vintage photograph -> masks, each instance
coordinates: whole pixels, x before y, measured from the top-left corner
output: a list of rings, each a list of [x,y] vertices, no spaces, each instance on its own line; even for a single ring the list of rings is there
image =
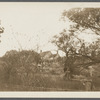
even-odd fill
[[[36,91],[40,91],[44,92],[49,91],[58,91],[70,92],[68,91],[76,92],[81,91],[79,92],[92,91],[100,91],[100,8],[99,3],[94,8],[93,3],[89,5],[88,3],[84,4],[80,3],[42,3],[33,3],[35,2],[29,3],[5,3],[1,2],[0,5],[0,91],[32,91],[32,92]]]

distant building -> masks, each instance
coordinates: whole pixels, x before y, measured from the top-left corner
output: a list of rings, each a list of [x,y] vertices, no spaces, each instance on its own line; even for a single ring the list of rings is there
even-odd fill
[[[60,56],[57,52],[57,54],[52,54],[51,51],[47,51],[45,52],[40,52],[40,55],[43,61],[53,61],[57,60]]]
[[[51,51],[47,51],[43,52],[41,50],[40,55],[42,60],[42,64],[41,64],[44,72],[49,73],[58,74],[63,73],[63,68],[59,62],[58,59],[60,56],[57,51],[56,55],[55,53],[54,55]]]

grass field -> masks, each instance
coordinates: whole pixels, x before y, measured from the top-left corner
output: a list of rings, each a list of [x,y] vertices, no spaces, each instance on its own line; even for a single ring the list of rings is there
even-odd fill
[[[38,74],[34,75],[34,76],[32,80],[30,80],[31,82],[30,86],[29,84],[24,85],[26,84],[22,84],[18,85],[20,84],[6,83],[0,84],[0,91],[83,91],[84,89],[84,87],[81,82],[77,81],[71,81],[71,80],[69,81],[65,80],[58,76],[54,75],[43,75]]]
[[[6,83],[0,84],[0,91],[85,91],[85,89],[83,85],[80,81],[72,80],[68,81],[61,78],[57,76],[47,75],[46,76],[42,75],[36,74],[33,79],[32,81],[31,79],[31,83],[30,85],[28,84],[24,85],[26,84],[20,84]],[[96,81],[95,80],[94,85],[96,85],[94,92],[95,91],[100,91],[100,84],[99,86],[100,82],[100,79],[95,79]]]

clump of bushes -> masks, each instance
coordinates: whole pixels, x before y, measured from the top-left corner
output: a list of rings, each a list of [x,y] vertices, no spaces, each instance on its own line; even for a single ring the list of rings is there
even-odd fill
[[[11,50],[13,51],[8,51],[1,59],[1,61],[5,62],[5,66],[3,63],[2,68],[0,68],[0,72],[2,72],[2,74],[5,74],[0,76],[1,79],[1,76],[6,76],[4,77],[6,81],[6,82],[13,84],[30,84],[29,79],[30,81],[32,77],[37,70],[35,69],[37,69],[37,65],[41,59],[40,55],[36,52],[34,51],[29,50],[28,52],[28,50],[24,50],[19,52],[20,51]]]

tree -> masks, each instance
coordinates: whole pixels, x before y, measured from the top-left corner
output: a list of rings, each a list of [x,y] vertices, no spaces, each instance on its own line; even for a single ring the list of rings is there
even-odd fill
[[[63,19],[66,18],[70,19],[68,20],[72,22],[72,24],[70,28],[70,31],[74,33],[78,31],[80,33],[81,33],[85,30],[88,30],[93,31],[91,32],[97,35],[100,35],[100,8],[76,8],[68,10],[67,11],[65,10],[62,15]],[[95,53],[100,52],[100,48],[99,44],[100,42],[98,39],[97,41],[93,43],[87,47],[86,48],[85,43],[84,46],[85,46],[84,49],[85,50],[83,55],[82,52],[80,55],[87,57],[91,59],[93,63],[100,63],[99,56],[99,53],[98,54],[97,56]],[[82,49],[79,50],[82,51]]]
[[[72,22],[75,24],[75,28],[79,30],[80,29],[84,29],[82,30],[88,29],[92,30],[95,34],[100,35],[100,8],[75,8],[71,9],[67,11],[65,10],[62,15],[64,17],[62,18],[67,18]]]
[[[81,44],[80,39],[77,37],[78,36],[73,33],[68,31],[65,30],[65,29],[58,35],[60,36],[55,35],[53,40],[52,43],[54,43],[58,48],[58,50],[60,50],[64,52],[66,56],[65,61],[64,69],[65,73],[69,68],[70,72],[71,77],[72,76],[74,68],[74,63],[76,59],[76,56],[78,55],[76,55],[79,50],[77,49],[81,48],[77,45]]]
[[[30,75],[33,76],[33,75],[37,70],[36,71],[37,65],[38,64],[40,59],[41,59],[39,54],[37,52],[29,50],[23,50],[19,52],[15,50],[10,50],[12,51],[8,51],[1,59],[2,61],[6,63],[7,67],[6,65],[6,69],[7,81],[11,83],[11,84],[15,83],[13,84],[22,84],[20,83],[25,84],[30,84],[29,80],[33,77],[30,77]]]
[[[88,8],[80,9],[82,8],[77,8],[75,9],[71,9],[67,11],[64,11],[62,15],[63,19],[66,18],[70,19],[69,20],[72,24],[70,25],[70,29],[68,31],[64,30],[58,35],[60,36],[54,36],[54,40],[51,42],[56,44],[55,45],[59,48],[58,49],[63,51],[63,53],[64,51],[66,55],[65,66],[65,71],[66,69],[66,65],[68,68],[69,66],[72,71],[73,69],[74,68],[70,66],[73,66],[75,61],[78,56],[83,57],[90,60],[88,61],[90,62],[85,62],[80,65],[86,66],[84,67],[86,68],[91,65],[93,64],[100,63],[100,59],[99,61],[100,55],[100,43],[99,39],[96,41],[90,44],[87,43],[83,40],[79,38],[77,33],[81,33],[86,30],[90,30],[95,33],[95,34],[100,35],[99,33],[100,31],[100,17],[99,19],[100,13],[100,9],[98,8]]]
[[[4,33],[4,27],[0,26],[0,36],[1,38],[1,34]],[[0,41],[1,43],[1,39]]]
[[[83,40],[78,37],[78,35],[77,35],[73,32],[69,31],[71,30],[67,31],[64,29],[59,35],[55,35],[52,42],[53,43],[59,48],[57,49],[62,51],[66,54],[65,58],[64,67],[65,76],[69,76],[67,75],[66,74],[68,73],[65,73],[69,70],[70,72],[70,77],[72,77],[75,72],[76,68],[79,68],[79,71],[78,71],[81,75],[82,70],[85,69],[89,70],[88,69],[88,67],[91,65],[98,63],[100,63],[100,59],[99,61],[100,55],[100,42],[99,38],[98,40],[94,42],[89,44]],[[83,67],[83,69],[81,70],[80,71],[80,67]],[[78,63],[75,62],[77,61]]]

